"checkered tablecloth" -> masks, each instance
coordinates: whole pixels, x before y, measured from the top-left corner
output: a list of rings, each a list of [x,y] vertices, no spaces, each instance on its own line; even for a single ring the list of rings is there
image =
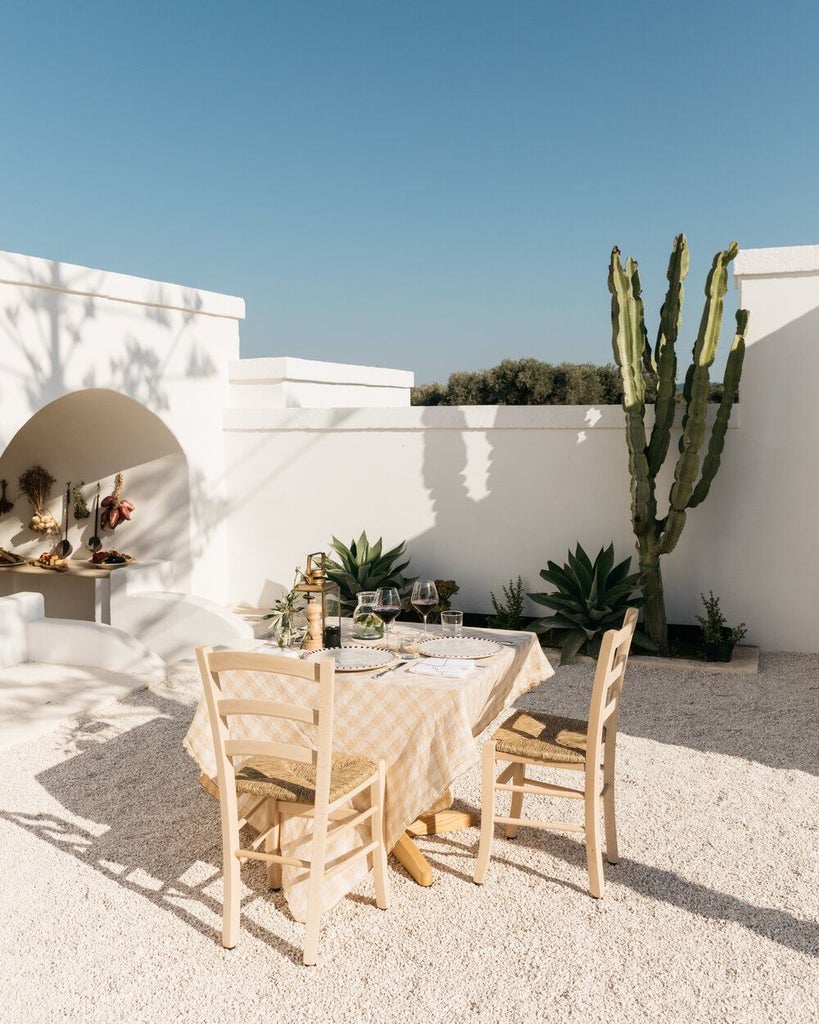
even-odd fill
[[[407,665],[376,679],[373,672],[348,672],[336,674],[334,751],[365,755],[375,761],[383,759],[387,766],[385,817],[385,835],[390,850],[409,824],[430,807],[450,785],[480,758],[476,738],[501,711],[519,696],[555,674],[533,633],[481,630],[475,635],[512,642],[490,658],[480,660],[464,679],[450,679],[409,674]],[[251,698],[271,698],[271,678],[277,699],[294,699],[306,682],[264,673],[223,673],[224,686],[236,695]],[[183,744],[205,774],[213,780],[216,770],[207,708],[202,698]],[[306,871],[287,866],[283,870],[283,889],[295,919],[303,921],[306,913]],[[326,884],[325,909],[333,905],[367,874],[360,859],[347,872],[341,871]],[[295,821],[283,830],[283,852],[304,857],[310,855],[303,824]],[[276,739],[289,740],[286,730],[291,727],[296,738],[301,726],[278,722],[261,724],[276,730]],[[393,628],[396,641],[409,628],[397,623]],[[328,859],[342,851],[329,849]]]

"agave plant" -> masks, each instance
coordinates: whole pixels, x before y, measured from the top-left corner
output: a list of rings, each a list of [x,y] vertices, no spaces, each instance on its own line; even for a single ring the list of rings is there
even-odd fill
[[[561,640],[561,664],[566,664],[578,653],[585,653],[594,657],[598,655],[603,635],[607,630],[620,627],[627,608],[643,606],[644,599],[639,593],[640,573],[630,573],[631,557],[615,565],[613,544],[600,550],[593,563],[578,542],[574,555],[568,551],[568,561],[562,568],[550,560],[540,573],[541,577],[558,588],[554,593],[530,593],[531,600],[554,610],[554,615],[538,620],[530,628],[539,633],[556,629]],[[635,645],[654,650],[657,646],[643,634],[636,633],[633,641]]]
[[[332,549],[338,557],[337,561],[327,557],[325,567],[328,578],[337,583],[340,589],[342,612],[351,615],[356,605],[356,595],[362,591],[373,591],[386,586],[397,587],[403,596],[414,580],[403,575],[403,571],[409,563],[409,559],[396,564],[405,552],[405,541],[384,553],[382,538],[370,545],[365,531],[347,546],[335,537],[332,538]]]

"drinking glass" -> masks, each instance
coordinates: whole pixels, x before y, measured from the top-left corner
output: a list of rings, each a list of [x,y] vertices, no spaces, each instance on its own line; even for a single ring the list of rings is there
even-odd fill
[[[389,638],[390,626],[401,610],[401,599],[398,589],[394,587],[385,587],[377,590],[374,605],[374,610],[383,620],[385,624],[385,645],[389,650]]]
[[[463,612],[459,610],[449,610],[441,612],[441,618],[442,634],[445,636],[459,636],[462,634],[463,620]]]
[[[411,595],[411,604],[423,618],[424,624],[424,635],[427,635],[427,619],[429,614],[439,601],[436,583],[432,580],[415,580]]]

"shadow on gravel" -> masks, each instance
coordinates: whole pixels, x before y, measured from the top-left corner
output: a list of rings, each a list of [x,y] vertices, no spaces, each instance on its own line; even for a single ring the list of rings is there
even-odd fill
[[[107,736],[105,723],[91,718],[81,719],[71,733],[69,742],[76,755],[36,776],[38,782],[70,813],[95,824],[89,829],[53,814],[29,814],[2,809],[0,815],[60,850],[75,857],[128,890],[173,913],[197,931],[219,944],[221,939],[221,830],[218,805],[198,784],[199,768],[182,748],[182,740],[190,724],[194,709],[143,689],[119,702],[116,708],[160,714],[113,737]],[[242,929],[269,945],[284,957],[300,965],[303,952],[243,914]],[[251,890],[245,902],[269,898],[284,914],[288,913],[282,897],[267,890],[263,869],[254,873],[251,868],[243,872],[243,884]]]
[[[606,885],[629,888],[648,899],[669,904],[687,913],[711,920],[733,922],[770,941],[808,956],[819,956],[819,923],[803,920],[776,908],[758,906],[685,879],[674,873],[623,857],[617,865],[605,865]],[[545,886],[555,885],[576,891],[579,898],[595,903],[585,887],[581,888],[552,870],[551,857],[585,870],[586,861],[584,844],[559,834],[528,831],[533,841],[527,842],[525,829],[512,841],[496,835],[489,871],[501,865],[520,874],[522,884],[531,884],[526,879],[534,876]],[[454,856],[477,855],[477,837],[474,843],[462,843],[450,836],[423,836],[423,850],[435,870],[453,874],[472,885],[472,876],[450,866],[447,861]],[[522,864],[514,859],[514,848],[524,844],[539,847],[543,865]],[[467,804],[457,804],[463,810],[476,811]]]
[[[677,671],[629,665],[625,679],[619,725],[620,733],[705,752],[723,754],[781,769],[794,769],[814,775],[819,773],[819,655],[762,654],[758,675],[736,676]],[[594,664],[576,664],[557,668],[555,677],[516,701],[516,706],[587,718]]]

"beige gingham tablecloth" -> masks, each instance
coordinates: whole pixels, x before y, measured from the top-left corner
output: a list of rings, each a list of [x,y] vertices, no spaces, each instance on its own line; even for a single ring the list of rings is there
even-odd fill
[[[385,837],[390,850],[410,823],[431,806],[457,778],[474,765],[481,755],[476,738],[506,706],[554,674],[534,632],[467,630],[471,634],[506,641],[499,653],[478,661],[465,677],[457,679],[409,674],[410,663],[376,679],[373,672],[336,673],[334,751],[360,754],[386,763]],[[224,687],[246,698],[270,698],[272,677],[277,698],[287,701],[296,697],[304,681],[256,673],[223,673]],[[216,768],[206,703],[201,699],[183,745],[207,776],[215,780]],[[295,919],[303,922],[306,913],[307,873],[302,868],[283,867],[283,891]],[[367,874],[360,859],[328,880],[325,887],[325,910],[332,906]],[[293,821],[283,828],[282,845],[285,854],[308,857],[309,826]],[[267,726],[276,730],[276,739],[288,740],[284,730],[291,728],[297,737],[300,725],[276,722]],[[417,631],[398,623],[393,628],[394,641]],[[328,859],[343,851],[344,845],[328,850]]]

